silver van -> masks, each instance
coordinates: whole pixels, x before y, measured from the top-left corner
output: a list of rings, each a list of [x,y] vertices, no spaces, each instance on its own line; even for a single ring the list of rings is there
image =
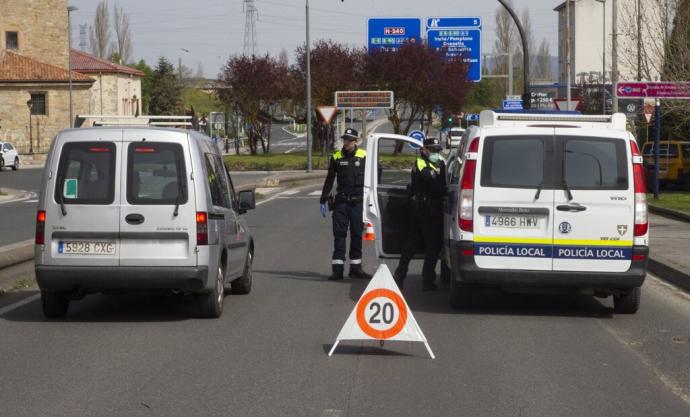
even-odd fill
[[[115,290],[169,290],[181,294],[196,294],[203,317],[219,317],[222,313],[225,291],[246,295],[251,289],[254,242],[242,214],[256,205],[254,191],[236,192],[218,149],[208,137],[195,131],[152,127],[96,127],[64,130],[54,140],[47,158],[40,190],[35,239],[35,269],[45,317],[60,317],[66,314],[70,302],[91,293]]]

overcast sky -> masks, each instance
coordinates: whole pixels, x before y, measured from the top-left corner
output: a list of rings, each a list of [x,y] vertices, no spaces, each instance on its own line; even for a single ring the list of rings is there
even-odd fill
[[[144,58],[152,67],[161,55],[176,63],[180,57],[185,65],[195,71],[201,62],[206,77],[214,78],[229,56],[243,53],[245,17],[242,0],[118,0],[129,16],[133,43],[133,60]],[[366,42],[366,22],[368,17],[435,17],[480,16],[483,22],[482,52],[492,52],[495,26],[494,14],[500,3],[489,0],[344,0],[310,0],[310,18],[312,42],[318,39],[329,39],[355,46],[364,46]],[[256,27],[259,53],[268,52],[276,57],[285,47],[292,63],[295,48],[305,42],[305,0],[254,0],[259,15]],[[556,14],[552,9],[562,1],[542,0],[514,0],[515,7],[521,15],[523,8],[529,7],[536,45],[544,38],[548,39],[552,56],[557,54],[557,25]],[[73,47],[79,47],[79,24],[92,24],[98,0],[70,0],[70,4],[80,9],[72,13]],[[111,8],[115,0],[109,0]],[[88,46],[88,30],[86,40]]]

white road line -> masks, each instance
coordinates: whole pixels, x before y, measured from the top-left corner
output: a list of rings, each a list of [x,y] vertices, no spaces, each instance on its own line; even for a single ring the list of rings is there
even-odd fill
[[[289,189],[291,190],[287,190],[281,193],[283,196],[287,196],[297,194],[301,191],[298,189]]]
[[[0,310],[0,316],[4,315],[20,307],[35,301],[39,299],[40,298],[40,294],[35,294],[31,296],[10,305],[2,308]]]
[[[25,203],[36,203],[40,200],[36,199],[30,199],[32,200],[27,200],[23,202]]]
[[[319,196],[321,195],[321,191],[315,190],[317,191],[314,191],[308,194],[310,196]]]

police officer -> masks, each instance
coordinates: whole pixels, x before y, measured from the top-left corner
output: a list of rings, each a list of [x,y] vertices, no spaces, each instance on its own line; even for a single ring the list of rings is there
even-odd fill
[[[406,277],[410,260],[414,255],[417,247],[422,242],[424,249],[423,278],[423,291],[429,291],[437,289],[435,282],[435,266],[441,252],[443,236],[443,198],[446,193],[446,179],[445,164],[441,157],[440,153],[442,146],[438,138],[429,138],[424,141],[419,155],[411,172],[409,223],[407,240],[403,248],[399,263],[394,273],[394,278],[399,287],[403,289],[403,282]]]
[[[372,277],[362,269],[362,236],[363,222],[362,218],[363,204],[363,192],[366,151],[357,148],[358,132],[354,129],[348,127],[342,137],[343,141],[343,148],[333,153],[329,162],[328,174],[325,180],[320,200],[321,215],[325,217],[327,212],[326,203],[331,192],[333,181],[337,178],[337,190],[334,199],[334,204],[332,220],[333,224],[334,246],[332,257],[332,274],[328,280],[339,280],[343,279],[348,226],[350,231],[350,241],[349,256],[350,260],[349,277],[368,279]]]

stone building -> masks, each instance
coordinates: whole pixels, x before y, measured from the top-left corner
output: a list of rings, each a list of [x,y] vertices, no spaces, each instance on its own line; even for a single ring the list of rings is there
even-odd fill
[[[93,77],[95,81],[91,89],[90,114],[107,115],[136,115],[141,114],[141,80],[145,74],[140,70],[108,61],[78,50],[71,49],[72,68],[79,73]]]
[[[69,127],[69,121],[68,25],[67,0],[2,0],[2,10],[0,14],[0,139],[12,142],[20,152],[46,152],[52,139],[59,130]],[[73,114],[90,112],[91,94],[90,89],[94,82],[94,78],[72,71]]]

